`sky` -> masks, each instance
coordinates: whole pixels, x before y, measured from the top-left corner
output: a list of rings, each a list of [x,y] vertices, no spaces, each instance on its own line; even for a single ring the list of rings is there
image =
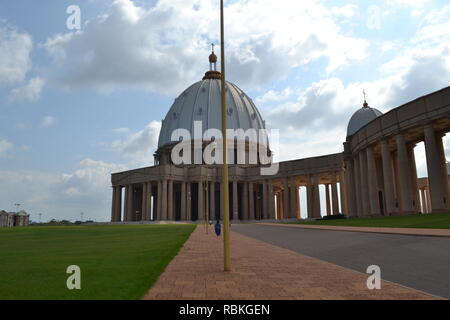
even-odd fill
[[[162,0],[156,1],[108,0],[16,0],[0,2],[0,210],[14,211],[16,202],[37,221],[40,212],[44,221],[52,219],[79,219],[82,211],[86,220],[109,221],[111,196],[110,173],[152,165],[161,122],[176,97],[187,87],[200,79],[207,70],[211,42],[219,49],[219,0]],[[392,0],[362,1],[312,0],[227,0],[225,4],[227,80],[236,84],[252,98],[262,114],[268,129],[280,129],[279,161],[342,152],[348,120],[363,103],[362,90],[366,91],[369,105],[384,112],[450,84],[450,4],[442,0]],[[415,150],[419,176],[427,176],[423,144],[419,144]],[[66,10],[73,5],[80,7],[80,29],[70,29],[73,11]],[[450,160],[450,138],[444,137],[446,156]]]

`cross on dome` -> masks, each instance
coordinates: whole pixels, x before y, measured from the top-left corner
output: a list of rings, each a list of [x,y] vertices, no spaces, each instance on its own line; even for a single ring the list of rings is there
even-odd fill
[[[366,100],[366,93],[364,89],[363,88],[364,102],[363,107],[366,108],[370,107],[369,106]]]

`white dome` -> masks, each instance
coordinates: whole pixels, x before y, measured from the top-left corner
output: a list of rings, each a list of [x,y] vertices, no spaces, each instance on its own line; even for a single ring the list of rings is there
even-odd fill
[[[188,88],[176,99],[162,123],[158,144],[158,149],[174,142],[171,139],[172,132],[177,129],[187,129],[194,138],[194,121],[202,121],[202,127],[203,133],[208,129],[221,129],[221,81],[218,79],[205,79],[193,84]],[[227,128],[232,129],[242,129],[247,130],[251,128],[258,129],[265,129],[265,123],[256,107],[250,98],[239,88],[230,82],[226,82],[227,124]]]
[[[369,107],[366,103],[366,106],[363,107],[355,112],[351,118],[348,124],[347,131],[347,136],[350,136],[354,134],[360,129],[367,124],[378,117],[382,115],[382,112],[374,108]]]

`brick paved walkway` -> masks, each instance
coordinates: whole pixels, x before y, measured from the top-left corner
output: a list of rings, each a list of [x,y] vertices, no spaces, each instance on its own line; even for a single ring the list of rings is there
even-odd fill
[[[212,228],[206,236],[204,226],[198,226],[175,258],[171,262],[155,284],[142,299],[184,299],[203,300],[212,299],[216,300],[227,299],[259,299],[263,300],[270,299],[282,300],[289,299],[435,299],[436,297],[391,283],[383,281],[381,290],[368,290],[366,286],[367,275],[278,247],[232,232],[231,237],[233,271],[226,273],[222,271],[223,265],[223,239],[214,235]]]
[[[266,225],[270,225],[290,227],[298,228],[317,229],[330,230],[341,231],[364,232],[379,233],[408,235],[425,236],[450,237],[450,229],[412,228],[401,228],[379,227],[365,227],[343,226],[314,225],[294,224],[272,223],[260,223]]]

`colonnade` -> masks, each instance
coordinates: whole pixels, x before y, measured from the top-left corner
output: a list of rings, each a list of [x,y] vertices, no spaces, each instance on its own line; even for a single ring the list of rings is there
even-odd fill
[[[237,179],[231,181],[229,186],[230,196],[230,219],[235,221],[240,220],[265,220],[300,219],[300,187],[306,187],[307,214],[308,218],[321,218],[321,204],[319,192],[319,183],[324,184],[326,189],[326,215],[341,213],[339,203],[344,211],[345,206],[345,187],[343,181],[343,172],[334,172],[329,172],[296,176],[274,177],[252,181],[248,181]],[[221,197],[222,183],[215,181],[177,181],[169,179],[163,179],[155,181],[138,183],[121,186],[113,186],[111,222],[130,221],[202,221],[206,219],[214,221],[222,218],[221,209]],[[338,186],[340,190],[340,198],[338,192]]]
[[[364,146],[355,151],[348,151],[344,153],[345,169],[345,179],[349,187],[348,201],[349,205],[349,215],[355,216],[403,215],[416,213],[441,212],[450,212],[450,190],[442,137],[444,133],[435,129],[432,123],[427,123],[411,131],[398,132],[381,138],[377,141]],[[428,175],[428,186],[419,188],[414,151],[414,147],[423,140],[425,146]]]

